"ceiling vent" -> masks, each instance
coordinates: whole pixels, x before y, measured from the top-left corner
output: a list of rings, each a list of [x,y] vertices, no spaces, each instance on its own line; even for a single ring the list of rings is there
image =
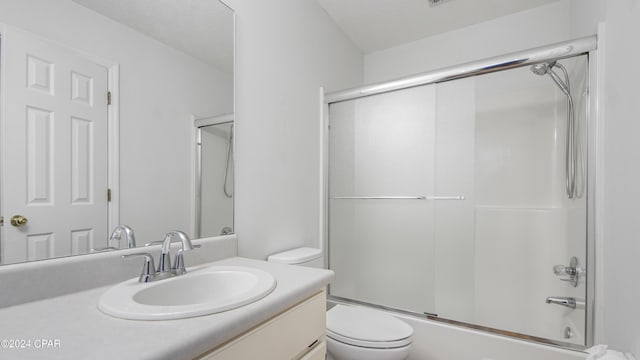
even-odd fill
[[[445,2],[452,1],[450,0],[429,0],[429,5],[433,7],[441,4]]]

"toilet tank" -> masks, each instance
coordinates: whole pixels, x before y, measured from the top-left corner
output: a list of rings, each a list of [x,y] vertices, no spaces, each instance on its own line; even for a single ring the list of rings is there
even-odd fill
[[[268,261],[278,263],[305,266],[307,267],[324,268],[324,263],[321,249],[305,247],[301,247],[270,255],[267,259]]]

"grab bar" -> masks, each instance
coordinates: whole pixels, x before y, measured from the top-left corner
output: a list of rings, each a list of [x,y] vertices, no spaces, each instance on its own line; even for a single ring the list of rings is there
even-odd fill
[[[465,200],[465,196],[339,196],[335,197],[331,197],[331,199],[354,200],[352,199],[365,200]]]

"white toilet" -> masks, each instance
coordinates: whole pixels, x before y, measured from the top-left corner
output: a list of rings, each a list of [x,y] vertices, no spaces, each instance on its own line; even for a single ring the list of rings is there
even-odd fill
[[[327,338],[328,360],[403,360],[408,357],[412,343],[413,328],[397,318],[377,310],[359,306],[336,305],[327,312]],[[309,248],[298,248],[269,256],[268,261],[287,264],[324,268],[321,249]]]

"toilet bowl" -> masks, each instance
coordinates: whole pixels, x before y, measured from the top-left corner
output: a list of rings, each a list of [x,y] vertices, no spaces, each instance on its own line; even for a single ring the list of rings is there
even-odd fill
[[[394,317],[378,310],[357,306],[349,306],[337,304],[327,312],[327,346],[329,354],[327,360],[402,360],[407,358],[411,349],[413,330],[409,325]]]
[[[409,355],[412,343],[413,328],[401,320],[377,310],[360,306],[351,306],[338,304],[327,311],[327,360],[405,360]],[[322,250],[313,248],[298,248],[269,256],[268,261],[287,264],[323,268]]]

